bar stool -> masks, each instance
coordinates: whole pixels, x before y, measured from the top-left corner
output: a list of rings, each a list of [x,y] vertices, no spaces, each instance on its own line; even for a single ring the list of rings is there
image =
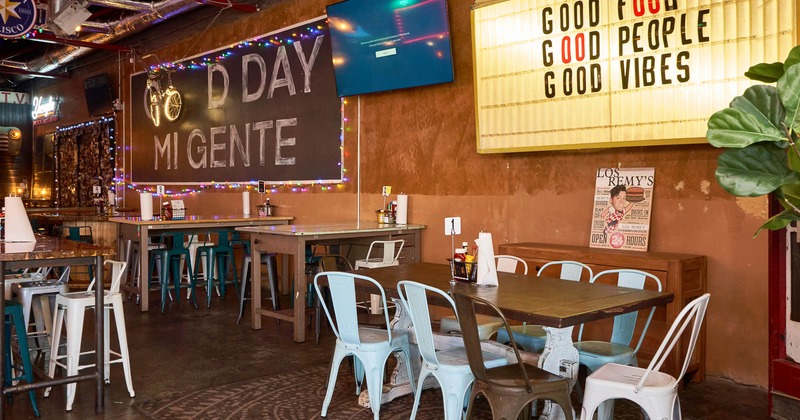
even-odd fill
[[[197,308],[195,288],[196,282],[192,268],[190,252],[187,245],[183,240],[187,233],[181,232],[166,232],[161,235],[161,241],[159,248],[149,251],[151,254],[150,266],[147,275],[152,276],[157,267],[156,262],[156,258],[160,260],[161,308],[162,314],[165,309],[169,286],[170,271],[172,274],[173,288],[177,302],[180,304],[180,289],[189,287],[191,291],[191,301],[194,307]],[[188,284],[182,285],[181,281],[182,277],[182,263],[184,263],[187,270]]]
[[[20,380],[24,380],[29,384],[33,382],[33,373],[26,329],[22,307],[19,303],[6,300],[4,322],[6,323],[5,336],[5,345],[3,350],[5,367],[4,370],[4,380],[5,386],[11,386],[13,381]],[[11,328],[12,324],[16,330],[22,370],[19,375],[13,377],[12,370],[13,368],[11,354]],[[29,397],[36,417],[40,416],[34,390],[29,390]]]
[[[81,353],[80,350],[85,310],[95,308],[94,279],[86,291],[59,294],[56,298],[57,311],[54,320],[54,331],[51,343],[52,350],[49,360],[49,376],[53,379],[56,365],[64,368],[68,376],[76,375],[80,369],[91,368],[95,364],[80,365],[80,356],[84,354],[93,354],[94,350]],[[132,385],[130,361],[120,286],[122,278],[125,273],[126,263],[108,260],[104,263],[111,266],[112,278],[110,288],[105,290],[104,303],[104,379],[106,384],[110,384],[110,371],[109,367],[111,363],[122,363],[127,387],[130,397],[136,396]],[[109,313],[113,309],[120,352],[110,351],[110,332]],[[75,396],[76,384],[71,382],[67,387],[67,397],[66,410],[71,411]],[[59,355],[59,346],[61,339],[61,332],[66,317],[66,355]],[[49,386],[45,391],[44,396],[48,397],[51,389]],[[117,358],[112,360],[111,355]]]
[[[278,290],[277,259],[275,253],[262,253],[260,264],[266,264],[267,268],[268,278],[270,290],[270,298],[273,304],[273,310],[277,311],[280,310],[280,304]],[[240,288],[239,314],[237,320],[237,325],[239,324],[243,316],[245,305],[245,301],[251,299],[251,297],[245,297],[248,284],[248,280],[250,276],[250,266],[252,262],[252,258],[249,252],[249,242],[246,247],[247,251],[245,255],[242,270],[242,282]]]
[[[208,239],[204,245],[196,247],[194,274],[196,280],[199,273],[199,261],[206,261],[204,266],[207,271],[204,274],[206,282],[207,292],[207,306],[210,307],[212,292],[212,287],[216,282],[221,298],[225,297],[227,279],[229,271],[233,269],[233,283],[236,289],[237,296],[239,293],[239,285],[236,267],[235,267],[233,246],[230,241],[228,230],[213,231],[208,233],[208,237],[215,233],[217,236],[217,243],[215,244]]]
[[[14,283],[11,287],[11,294],[18,303],[22,305],[22,313],[27,336],[35,340],[36,349],[48,351],[49,337],[52,331],[51,300],[60,293],[68,292],[68,281],[72,267],[66,266],[58,279],[45,279],[19,283]],[[28,334],[28,329],[30,325],[31,312],[33,312],[35,329],[34,333]],[[41,341],[42,337],[46,339]]]

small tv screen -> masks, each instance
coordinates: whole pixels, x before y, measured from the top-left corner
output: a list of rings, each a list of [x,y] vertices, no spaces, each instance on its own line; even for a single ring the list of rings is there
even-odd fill
[[[97,116],[106,114],[113,111],[113,94],[110,79],[107,73],[103,73],[96,76],[84,79],[84,87],[85,95],[88,111],[90,116]]]
[[[340,97],[449,82],[453,82],[453,68],[448,16],[446,0],[347,0],[326,7],[331,37],[332,52],[337,91]]]

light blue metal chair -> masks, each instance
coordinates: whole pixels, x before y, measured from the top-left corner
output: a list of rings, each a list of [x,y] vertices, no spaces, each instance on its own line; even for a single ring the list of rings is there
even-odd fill
[[[194,274],[195,282],[199,275],[199,270],[201,263],[205,258],[205,268],[204,277],[206,281],[207,297],[207,307],[210,307],[212,295],[212,291],[214,286],[218,287],[219,294],[221,298],[225,297],[228,274],[232,268],[233,274],[233,283],[236,289],[237,296],[240,296],[238,276],[235,264],[234,257],[233,244],[229,235],[231,231],[225,230],[215,230],[207,233],[206,238],[203,244],[197,247],[195,259]],[[215,233],[217,238],[217,243],[212,242],[211,238]]]
[[[487,340],[502,327],[502,320],[498,317],[480,314],[477,317],[479,336],[481,340]],[[528,267],[526,262],[522,259],[518,257],[509,255],[496,255],[495,258],[497,272],[516,273],[518,264],[522,266],[524,275],[528,275]],[[451,333],[460,332],[460,326],[458,321],[455,316],[445,316],[440,321],[440,332],[445,333]]]
[[[416,339],[423,362],[417,382],[414,404],[410,419],[415,420],[424,381],[429,375],[433,375],[440,384],[445,411],[445,420],[461,420],[465,412],[465,399],[474,380],[468,361],[465,348],[461,347],[437,351],[434,345],[434,339],[428,306],[427,293],[438,294],[438,298],[447,302],[455,314],[455,303],[449,295],[439,289],[411,281],[403,281],[398,282],[398,289],[402,303],[412,319]],[[484,364],[487,368],[502,366],[507,364],[506,359],[500,356],[484,352],[483,356]]]
[[[638,365],[636,355],[641,346],[656,308],[652,307],[635,348],[630,347],[633,337],[638,316],[638,311],[616,316],[614,320],[612,335],[610,341],[582,341],[584,326],[583,323],[579,330],[578,339],[575,345],[579,352],[580,364],[586,366],[589,374],[606,363],[614,363],[634,366]],[[644,271],[628,269],[616,269],[603,271],[594,276],[591,281],[593,283],[603,276],[618,275],[617,286],[631,288],[644,289],[646,281],[650,279],[656,283],[658,292],[662,291],[662,285],[658,277]]]
[[[528,325],[524,323],[522,325],[512,326],[511,331],[518,346],[526,351],[534,353],[541,353],[544,348],[546,340],[546,333],[541,325]],[[588,279],[593,279],[593,272],[591,268],[582,263],[574,261],[552,261],[542,266],[537,273],[537,276],[541,277],[543,272],[549,267],[560,265],[561,269],[559,278],[563,280],[576,281],[580,281],[584,270],[588,272]],[[496,341],[503,343],[510,343],[508,332],[504,329],[499,329]]]
[[[389,356],[398,351],[405,360],[412,389],[414,389],[413,374],[411,369],[408,336],[404,333],[392,330],[389,323],[385,292],[378,282],[371,278],[351,273],[326,271],[316,274],[314,278],[314,288],[333,331],[337,338],[321,414],[325,418],[331,400],[340,364],[345,357],[353,355],[363,367],[362,373],[357,373],[357,380],[362,380],[365,372],[371,408],[375,419],[379,419],[385,365]],[[357,325],[356,288],[357,283],[361,286],[370,288],[369,292],[380,295],[386,325],[386,329],[371,328]],[[333,313],[329,308],[322,291],[320,283],[321,278],[326,278],[330,291]],[[360,385],[356,393],[360,393]]]

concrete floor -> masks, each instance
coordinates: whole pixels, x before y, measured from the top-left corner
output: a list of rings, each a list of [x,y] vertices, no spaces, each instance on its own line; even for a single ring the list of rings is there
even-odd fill
[[[236,326],[238,303],[234,296],[229,295],[223,300],[215,296],[210,310],[202,306],[196,310],[184,301],[179,308],[173,302],[163,315],[156,310],[142,314],[136,305],[126,301],[126,321],[136,397],[129,398],[120,364],[112,367],[111,385],[105,388],[105,413],[97,415],[94,409],[94,382],[79,383],[74,409],[71,413],[65,412],[64,387],[55,388],[48,399],[43,398],[41,390],[37,393],[42,418],[59,419],[111,418],[116,419],[149,419],[134,406],[137,402],[168,397],[184,392],[194,391],[268,375],[292,371],[310,364],[329,364],[333,346],[331,330],[324,330],[320,345],[315,345],[312,341],[297,345],[291,341],[291,324],[283,322],[279,325],[265,318],[263,330],[251,330],[249,317]],[[709,377],[705,382],[688,386],[680,395],[684,419],[768,419],[767,394],[764,389],[740,385],[724,379]],[[15,395],[12,404],[5,402],[6,418],[14,419],[34,418],[27,395]],[[84,344],[93,343],[91,326],[87,323]],[[321,405],[322,400],[315,397],[308,404]],[[156,303],[159,298],[153,293],[151,300]]]

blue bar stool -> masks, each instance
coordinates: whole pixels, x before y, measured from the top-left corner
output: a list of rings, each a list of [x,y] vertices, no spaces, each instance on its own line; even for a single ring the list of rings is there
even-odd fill
[[[196,254],[196,262],[194,272],[195,278],[197,278],[200,262],[205,258],[206,264],[205,266],[208,272],[204,273],[207,287],[207,305],[210,307],[213,286],[218,286],[220,297],[224,298],[226,293],[226,285],[229,271],[233,270],[233,283],[235,287],[237,296],[239,295],[239,285],[237,271],[235,266],[233,245],[229,230],[218,230],[209,232],[208,237],[217,234],[217,243],[215,244],[209,241],[204,245],[197,247]]]
[[[4,382],[5,386],[11,386],[13,381],[18,380],[24,380],[29,384],[33,382],[33,373],[22,307],[18,302],[5,300],[5,346],[3,350],[4,355],[5,373]],[[20,357],[22,364],[22,372],[17,376],[12,376],[11,342],[11,327],[12,323],[17,334]],[[34,390],[29,390],[29,397],[36,417],[40,416]]]
[[[147,274],[151,276],[156,270],[156,258],[160,259],[161,265],[160,281],[161,287],[161,312],[164,313],[169,287],[170,273],[172,276],[172,287],[175,292],[175,298],[180,305],[180,289],[189,287],[191,291],[191,301],[193,306],[197,308],[195,288],[196,284],[196,280],[192,266],[189,248],[190,244],[186,244],[183,239],[188,235],[183,232],[166,232],[161,235],[161,243],[159,248],[150,250],[151,255],[150,266]],[[188,284],[181,284],[182,274],[182,262],[187,269]]]

